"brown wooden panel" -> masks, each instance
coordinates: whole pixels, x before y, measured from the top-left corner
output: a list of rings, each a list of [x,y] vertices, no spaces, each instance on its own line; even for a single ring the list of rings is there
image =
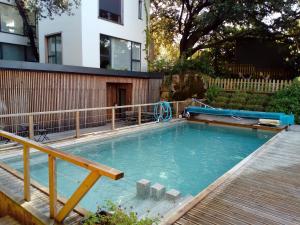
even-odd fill
[[[127,98],[127,104],[136,104],[149,103],[149,100],[157,101],[159,98],[159,85],[154,85],[149,91],[149,82],[161,82],[161,80],[137,78],[133,78],[105,76],[100,76],[84,74],[77,74],[56,72],[23,71],[19,70],[0,69],[0,114],[7,114],[50,111],[86,108],[106,107],[107,105],[107,83],[118,83],[122,88],[122,85],[126,86]],[[75,126],[74,121],[75,115],[67,114],[54,114],[52,115],[42,115],[34,118],[34,122],[44,126],[55,127],[58,131],[63,131],[66,127]],[[0,120],[0,125],[7,126],[14,124],[28,123],[28,117],[17,117],[3,120]],[[98,112],[90,112],[88,113],[82,113],[80,119],[86,121],[88,117],[96,119],[102,115]],[[15,131],[19,128],[15,126],[9,128]]]

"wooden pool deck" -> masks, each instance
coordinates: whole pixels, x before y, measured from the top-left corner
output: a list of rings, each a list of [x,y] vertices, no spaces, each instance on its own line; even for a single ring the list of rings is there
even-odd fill
[[[284,131],[280,133],[259,149],[227,173],[193,199],[194,200],[168,219],[165,224],[185,225],[201,224],[278,224],[293,225],[300,224],[300,126],[292,126],[288,132]]]
[[[23,175],[1,163],[0,164],[0,194],[3,193],[6,197],[9,196],[13,203],[12,203],[5,198],[0,198],[0,201],[3,201],[1,205],[0,210],[6,211],[9,215],[15,218],[19,218],[19,221],[34,221],[38,221],[37,225],[38,224],[57,224],[53,222],[55,221],[49,219],[49,198],[48,189],[44,187],[33,181],[31,183],[31,188],[32,200],[29,202],[25,202],[23,199]],[[83,209],[78,208],[75,210],[73,210],[70,214],[65,220],[63,224],[68,225],[78,225],[80,221],[85,217],[82,215],[88,212]],[[59,198],[58,209],[62,208],[66,200]],[[22,209],[18,208],[18,204]],[[1,207],[6,207],[6,209],[2,208]],[[24,219],[25,216],[28,219]],[[32,216],[35,219],[31,219]],[[1,217],[1,211],[0,214]]]

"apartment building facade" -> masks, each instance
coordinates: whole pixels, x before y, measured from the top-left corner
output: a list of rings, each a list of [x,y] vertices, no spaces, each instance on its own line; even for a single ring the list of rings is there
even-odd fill
[[[98,68],[134,71],[147,71],[147,63],[145,51],[146,45],[146,36],[147,14],[145,9],[149,8],[150,0],[81,0],[81,4],[77,8],[73,6],[72,15],[63,14],[52,18],[45,18],[37,21],[38,32],[37,33],[37,44],[39,51],[40,59],[40,63],[58,64]],[[34,61],[24,27],[22,20],[14,4],[14,0],[0,0],[1,32],[0,31],[1,53],[1,59],[7,60],[30,61]]]
[[[57,16],[53,19],[44,19],[39,22],[39,40],[40,62],[89,67],[120,70],[135,71],[147,71],[147,64],[145,52],[146,36],[145,32],[147,20],[147,14],[144,6],[149,7],[149,0],[81,0],[81,4],[78,8],[74,8],[72,17],[67,15]]]

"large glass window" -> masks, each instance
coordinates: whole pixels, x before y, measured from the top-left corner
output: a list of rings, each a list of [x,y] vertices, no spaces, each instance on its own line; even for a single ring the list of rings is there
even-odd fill
[[[101,35],[100,42],[100,56],[101,60],[100,65],[101,68],[105,68],[107,69],[111,68],[111,59],[110,61],[111,53],[111,42],[109,37],[107,36]]]
[[[142,19],[143,5],[143,0],[138,0],[138,18],[141,19]]]
[[[122,0],[99,0],[99,14],[100,18],[106,19],[120,24],[122,23]]]
[[[141,71],[141,44],[137,43],[132,43],[132,71]]]
[[[23,21],[16,7],[9,5],[4,4],[0,4],[0,16],[1,24],[0,22],[1,28],[1,32],[5,32],[23,35],[24,34]]]
[[[57,35],[48,36],[47,39],[47,47],[48,59],[48,63],[53,64],[62,64],[62,47],[61,34],[55,34]]]
[[[30,61],[34,62],[35,60],[31,48],[27,46],[19,45],[4,43],[0,43],[0,59],[5,60],[24,61]]]
[[[124,70],[135,71],[141,71],[141,44],[125,40],[107,36],[102,34],[100,37],[100,64],[101,68],[110,69]]]
[[[122,39],[111,38],[111,47],[112,51],[111,60],[111,64],[113,69],[124,70],[131,70],[131,43],[130,41],[120,40]]]

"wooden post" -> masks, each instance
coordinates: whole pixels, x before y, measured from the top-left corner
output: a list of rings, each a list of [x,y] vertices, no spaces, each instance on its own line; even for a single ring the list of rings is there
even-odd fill
[[[25,201],[29,201],[31,200],[30,187],[30,148],[26,145],[24,145],[23,148],[23,161],[24,179],[24,199]]]
[[[53,219],[56,217],[57,211],[57,181],[56,183],[57,178],[56,171],[56,158],[49,154],[48,157],[49,175],[49,202],[50,214],[50,218]]]
[[[142,110],[141,106],[138,106],[138,125],[141,125],[142,123]]]
[[[112,110],[112,118],[111,127],[112,125],[111,129],[114,130],[115,130],[115,107],[113,107]]]
[[[30,115],[29,118],[29,139],[34,139],[34,124],[33,115]]]
[[[76,122],[75,121],[76,125],[76,138],[79,138],[80,136],[80,112],[78,111],[77,110],[75,118]]]
[[[179,118],[179,102],[177,100],[176,105],[176,118]]]
[[[90,173],[77,189],[63,207],[58,214],[56,218],[57,222],[61,223],[75,207],[85,195],[92,187],[97,181],[101,176],[98,171],[94,171]]]

